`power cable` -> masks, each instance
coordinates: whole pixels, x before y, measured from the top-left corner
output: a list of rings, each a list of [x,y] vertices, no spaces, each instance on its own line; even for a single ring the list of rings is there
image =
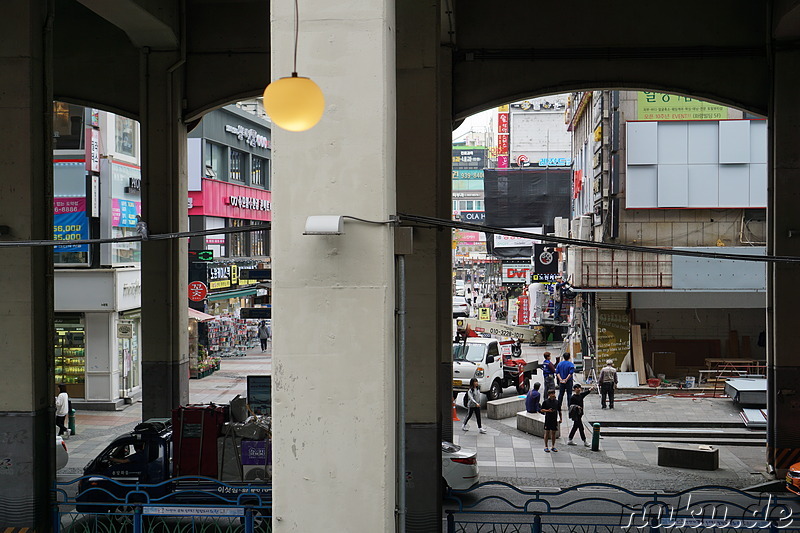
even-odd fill
[[[800,257],[792,256],[775,256],[747,254],[719,253],[670,248],[663,248],[592,241],[588,240],[540,234],[492,226],[482,225],[418,215],[398,213],[399,222],[409,222],[438,227],[446,227],[486,233],[494,235],[503,235],[528,239],[535,239],[546,243],[575,245],[583,247],[664,255],[684,256],[720,260],[747,261],[749,262],[800,264]]]

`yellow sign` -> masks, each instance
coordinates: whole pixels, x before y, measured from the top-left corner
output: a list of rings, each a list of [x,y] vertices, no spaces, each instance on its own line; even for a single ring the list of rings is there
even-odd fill
[[[728,107],[683,96],[653,92],[638,92],[637,120],[679,121],[702,120],[722,120],[728,118]]]
[[[218,289],[231,287],[231,280],[227,279],[221,279],[223,280],[210,281],[209,285],[209,289]]]
[[[491,320],[491,312],[490,308],[479,308],[478,312],[478,316],[479,320],[483,321],[487,321]]]
[[[505,105],[498,106],[498,112],[508,112],[509,110],[509,105],[507,104],[503,104]]]

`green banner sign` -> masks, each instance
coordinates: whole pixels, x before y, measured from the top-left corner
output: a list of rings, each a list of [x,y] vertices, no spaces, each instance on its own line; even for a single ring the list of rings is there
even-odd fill
[[[637,120],[678,121],[703,120],[720,120],[728,118],[728,107],[683,96],[653,92],[638,92]]]

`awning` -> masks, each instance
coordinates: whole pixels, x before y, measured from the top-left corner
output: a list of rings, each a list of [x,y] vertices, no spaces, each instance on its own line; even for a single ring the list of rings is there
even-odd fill
[[[189,318],[195,319],[199,321],[205,321],[210,320],[215,318],[214,316],[196,310],[192,308],[189,308],[188,311]]]
[[[244,289],[229,291],[218,293],[212,293],[208,294],[207,299],[209,301],[223,300],[226,299],[244,297],[254,295],[256,294],[257,290],[254,286],[253,288]]]

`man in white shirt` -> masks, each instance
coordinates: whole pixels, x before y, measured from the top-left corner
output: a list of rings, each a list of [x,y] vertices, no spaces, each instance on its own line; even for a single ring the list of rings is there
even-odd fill
[[[71,431],[66,427],[65,422],[66,418],[69,413],[69,398],[64,385],[60,384],[58,386],[59,393],[55,399],[56,413],[55,411],[56,419],[56,424],[59,429],[59,436],[66,434],[68,437]]]

